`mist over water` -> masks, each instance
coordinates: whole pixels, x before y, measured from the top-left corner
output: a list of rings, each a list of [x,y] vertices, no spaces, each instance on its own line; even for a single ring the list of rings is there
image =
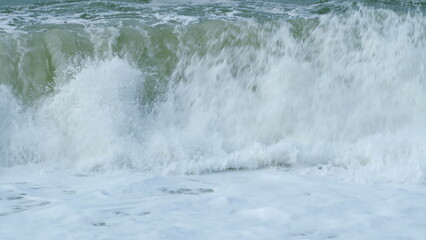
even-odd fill
[[[421,4],[416,2],[386,3],[359,2],[349,3],[323,2],[284,3],[268,2],[220,2],[189,5],[153,2],[110,2],[85,1],[77,2],[46,3],[50,10],[43,12],[44,4],[33,4],[0,7],[0,166],[7,167],[29,164],[48,169],[100,170],[127,169],[157,174],[195,174],[233,169],[251,169],[273,166],[303,168],[340,169],[348,176],[366,181],[423,182],[426,169],[426,114],[425,62],[426,58],[426,22]]]

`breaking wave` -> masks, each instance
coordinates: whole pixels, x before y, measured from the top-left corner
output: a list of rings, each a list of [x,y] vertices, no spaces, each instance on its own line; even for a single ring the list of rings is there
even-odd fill
[[[126,168],[157,174],[194,174],[232,169],[250,169],[272,166],[299,167],[329,167],[341,169],[360,178],[376,181],[407,182],[423,182],[426,169],[426,81],[426,18],[419,12],[403,13],[388,9],[358,6],[344,12],[318,15],[312,18],[290,18],[278,20],[258,21],[251,19],[228,20],[210,19],[172,26],[142,24],[118,26],[88,26],[70,25],[65,29],[48,28],[43,31],[3,32],[0,45],[0,166],[7,167],[31,163],[46,167],[91,170],[104,170]]]

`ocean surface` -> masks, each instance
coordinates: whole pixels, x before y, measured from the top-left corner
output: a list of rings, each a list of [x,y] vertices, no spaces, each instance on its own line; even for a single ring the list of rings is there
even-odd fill
[[[426,235],[426,1],[366,0],[352,1],[304,0],[273,1],[249,0],[63,0],[0,0],[0,240],[141,240],[197,240],[201,239],[288,240],[424,240]]]

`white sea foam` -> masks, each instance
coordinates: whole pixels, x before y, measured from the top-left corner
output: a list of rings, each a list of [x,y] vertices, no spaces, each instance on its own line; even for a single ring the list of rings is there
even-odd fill
[[[380,239],[397,240],[404,239],[423,240],[426,210],[426,191],[423,186],[377,184],[373,185],[364,185],[347,183],[311,176],[300,176],[287,172],[266,170],[244,171],[210,174],[199,176],[169,176],[151,177],[125,172],[84,175],[74,175],[62,172],[48,174],[20,169],[5,171],[0,169],[0,231],[2,239],[11,240],[52,240],[65,237],[71,239],[113,239],[117,237],[128,240],[139,239],[239,239],[303,239],[312,240],[335,239]]]
[[[21,117],[14,119],[19,125],[17,130],[11,137],[11,142],[8,146],[10,153],[2,158],[7,160],[9,155],[13,155],[11,160],[20,162],[33,161],[51,164],[55,167],[59,165],[95,168],[99,166],[105,168],[115,159],[115,165],[120,164],[128,158],[128,154],[135,154],[138,149],[132,150],[132,141],[127,140],[134,138],[133,133],[138,116],[136,103],[137,99],[136,95],[139,84],[143,82],[141,74],[123,61],[116,58],[102,63],[95,63],[85,68],[67,85],[58,89],[58,93],[44,100],[40,106],[23,113]]]

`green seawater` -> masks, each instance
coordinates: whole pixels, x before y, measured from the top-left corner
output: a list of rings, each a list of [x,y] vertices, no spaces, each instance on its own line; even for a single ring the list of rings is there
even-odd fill
[[[269,37],[283,25],[288,25],[293,36],[300,41],[308,41],[311,33],[315,30],[322,15],[339,15],[343,17],[362,7],[377,9],[391,9],[399,14],[421,13],[425,7],[422,1],[307,1],[177,1],[94,1],[22,0],[18,1],[0,1],[0,84],[10,86],[16,95],[26,103],[31,104],[54,92],[57,85],[65,82],[88,62],[110,58],[116,56],[126,59],[146,74],[145,86],[142,95],[144,105],[160,100],[171,81],[179,81],[183,79],[176,67],[179,62],[195,56],[200,57],[210,54],[215,54],[225,49],[259,48],[268,44]],[[378,12],[376,17],[380,18],[382,13]],[[234,71],[236,75],[242,69]]]

